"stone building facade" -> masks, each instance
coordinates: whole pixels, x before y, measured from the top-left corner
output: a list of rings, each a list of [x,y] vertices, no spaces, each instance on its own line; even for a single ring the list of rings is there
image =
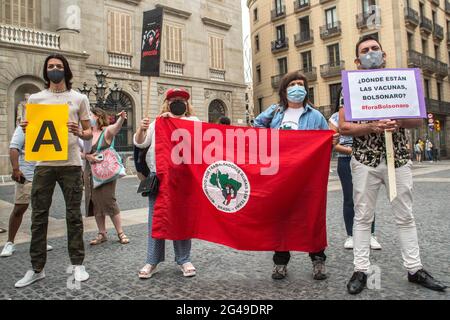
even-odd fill
[[[423,138],[430,137],[438,147],[442,156],[450,156],[450,79],[449,75],[450,53],[450,0],[247,0],[250,17],[250,24],[252,43],[253,79],[255,115],[277,101],[278,97],[277,93],[279,81],[286,72],[300,70],[309,78],[309,92],[313,99],[314,105],[327,116],[333,112],[337,94],[341,86],[341,69],[355,70],[355,44],[363,35],[373,35],[379,39],[387,56],[387,68],[420,68],[423,75],[427,109],[440,123],[441,132],[429,131],[426,119],[421,128],[410,131],[410,140],[414,141],[419,137]]]
[[[214,121],[219,115],[227,115],[236,125],[245,124],[245,92],[242,41],[242,15],[240,0],[164,0],[158,1],[146,0],[0,0],[0,174],[9,174],[8,145],[15,127],[16,109],[23,99],[25,93],[33,93],[43,89],[42,71],[44,60],[49,53],[57,52],[67,56],[74,75],[73,89],[82,88],[84,82],[93,89],[89,100],[95,102],[95,72],[101,67],[107,74],[107,84],[110,89],[116,82],[123,91],[116,109],[126,109],[130,116],[120,135],[119,146],[120,151],[130,151],[132,147],[132,135],[142,118],[148,115],[153,118],[157,115],[165,92],[170,87],[181,86],[189,90],[196,115],[203,121]],[[139,71],[143,12],[163,6],[164,16],[160,77],[141,77]]]

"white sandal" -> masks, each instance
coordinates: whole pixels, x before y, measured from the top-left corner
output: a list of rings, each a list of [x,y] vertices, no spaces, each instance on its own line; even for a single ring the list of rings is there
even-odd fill
[[[139,272],[138,274],[139,278],[143,279],[147,279],[152,277],[157,271],[157,265],[146,264]]]
[[[184,278],[185,277],[192,277],[196,275],[196,270],[192,263],[191,262],[187,262],[182,265],[180,265],[180,269],[182,270]]]

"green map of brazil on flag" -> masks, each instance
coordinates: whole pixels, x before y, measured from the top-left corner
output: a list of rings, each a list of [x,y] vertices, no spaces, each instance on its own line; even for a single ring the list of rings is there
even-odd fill
[[[196,238],[228,246],[240,250],[271,251],[294,251],[317,252],[327,247],[326,220],[327,189],[332,145],[332,131],[273,130],[219,125],[169,118],[159,118],[156,123],[156,165],[160,186],[153,215],[152,238],[178,240]]]

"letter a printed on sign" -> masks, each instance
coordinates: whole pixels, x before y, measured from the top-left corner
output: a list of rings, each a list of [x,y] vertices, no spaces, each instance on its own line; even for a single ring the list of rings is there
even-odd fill
[[[69,107],[67,104],[61,105],[49,105],[27,104],[26,109],[26,119],[28,123],[25,140],[25,161],[55,161],[68,159],[68,130],[67,123],[69,119]]]

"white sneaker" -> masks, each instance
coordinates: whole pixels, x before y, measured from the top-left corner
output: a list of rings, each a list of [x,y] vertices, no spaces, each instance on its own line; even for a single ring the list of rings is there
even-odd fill
[[[0,255],[2,257],[8,257],[12,256],[12,255],[15,251],[15,245],[11,242],[7,242],[4,247]]]
[[[353,238],[352,236],[348,236],[348,237],[345,242],[344,244],[344,248],[347,249],[353,249],[354,244],[353,242]]]
[[[75,265],[74,267],[73,265],[74,279],[77,281],[81,282],[85,281],[89,279],[89,274],[86,272],[85,267],[86,266],[80,265]]]
[[[370,245],[371,249],[376,250],[381,250],[382,248],[376,237],[373,235],[372,234],[370,241]]]
[[[21,288],[29,285],[37,281],[45,278],[45,271],[43,270],[39,273],[34,272],[36,271],[30,270],[29,270],[22,279],[17,282],[16,281],[15,287],[17,288]]]
[[[53,247],[52,246],[47,244],[47,251],[49,251],[53,250]]]

